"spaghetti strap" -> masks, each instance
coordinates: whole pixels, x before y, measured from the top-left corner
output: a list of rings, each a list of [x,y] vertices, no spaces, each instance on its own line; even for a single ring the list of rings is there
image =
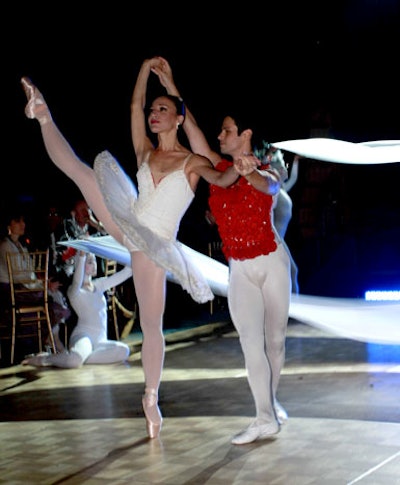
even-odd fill
[[[184,160],[182,166],[182,170],[184,171],[188,162],[192,156],[194,154],[190,153],[189,153],[187,157]]]

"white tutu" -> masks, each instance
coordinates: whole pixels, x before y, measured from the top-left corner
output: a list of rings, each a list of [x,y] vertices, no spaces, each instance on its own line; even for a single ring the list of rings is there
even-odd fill
[[[157,264],[170,272],[179,283],[192,297],[197,303],[204,303],[215,298],[205,278],[186,255],[180,242],[174,239],[167,239],[157,234],[157,228],[150,228],[145,225],[145,218],[141,217],[141,221],[139,221],[135,211],[135,207],[137,199],[137,190],[120,165],[109,152],[105,151],[97,155],[94,164],[94,171],[106,205],[114,220],[128,240],[126,245],[130,251],[135,250],[143,251]]]

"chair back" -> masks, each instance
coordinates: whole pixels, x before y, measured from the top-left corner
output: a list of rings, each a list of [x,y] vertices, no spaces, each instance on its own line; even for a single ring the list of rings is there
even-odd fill
[[[7,263],[11,292],[11,302],[13,307],[18,306],[22,311],[25,306],[30,308],[35,307],[43,307],[47,305],[48,301],[48,278],[49,256],[49,250],[13,253],[7,252]]]
[[[111,287],[106,291],[106,295],[107,306],[109,321],[111,320],[113,326],[113,330],[115,334],[115,339],[120,341],[120,335],[118,323],[117,308],[116,304],[117,298],[117,291],[116,287]],[[117,271],[117,261],[115,260],[106,259],[105,264],[104,275],[107,277],[116,273]]]
[[[115,260],[106,259],[105,262],[104,274],[105,276],[109,276],[116,273],[117,271],[117,261]],[[107,291],[108,296],[109,295],[113,295],[115,292],[115,287],[111,288]]]
[[[120,299],[124,289],[122,284],[117,287],[112,287],[106,292],[106,296],[108,308],[109,321],[114,324],[114,332],[116,341],[126,338],[130,333],[137,315],[138,314],[137,307],[137,302],[133,300],[134,306],[133,310],[128,309],[121,303]],[[106,277],[114,274],[118,271],[118,264],[116,260],[106,259],[104,273]],[[128,320],[121,331],[120,331],[118,319],[118,314],[121,315]]]
[[[50,316],[48,299],[49,261],[49,249],[45,250],[27,251],[15,253],[8,252],[6,257],[10,284],[12,310],[11,361],[13,364],[16,339],[21,338],[35,336],[38,338],[38,347],[40,353],[43,347],[42,336],[42,323],[44,323],[46,328],[52,351],[56,352],[52,330],[52,326]],[[22,333],[21,329],[23,326],[28,327],[34,327],[36,330],[29,333]]]

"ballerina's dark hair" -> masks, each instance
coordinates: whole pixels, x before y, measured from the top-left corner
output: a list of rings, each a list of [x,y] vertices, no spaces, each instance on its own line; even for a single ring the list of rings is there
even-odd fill
[[[182,99],[177,96],[168,94],[166,94],[165,97],[169,99],[175,104],[176,108],[178,114],[184,116],[185,119],[186,113],[185,105]]]

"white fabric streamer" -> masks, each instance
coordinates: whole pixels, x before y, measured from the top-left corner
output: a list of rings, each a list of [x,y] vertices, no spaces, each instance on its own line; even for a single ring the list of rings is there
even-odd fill
[[[359,299],[354,299],[323,297],[307,295],[292,295],[289,312],[289,316],[301,322],[346,338],[365,342],[400,345],[400,303],[392,302],[372,302]],[[215,295],[226,297],[228,289],[229,271],[228,266],[190,248],[182,244],[182,248],[191,261],[204,276]],[[60,244],[95,253],[99,257],[116,260],[123,265],[130,265],[130,252],[109,235],[78,240],[65,241]],[[168,280],[177,283],[177,281],[168,273]]]
[[[274,147],[311,159],[332,162],[348,164],[383,164],[400,162],[400,140],[385,140],[360,143],[355,143],[329,138],[310,138],[306,139],[299,139],[273,143]]]

